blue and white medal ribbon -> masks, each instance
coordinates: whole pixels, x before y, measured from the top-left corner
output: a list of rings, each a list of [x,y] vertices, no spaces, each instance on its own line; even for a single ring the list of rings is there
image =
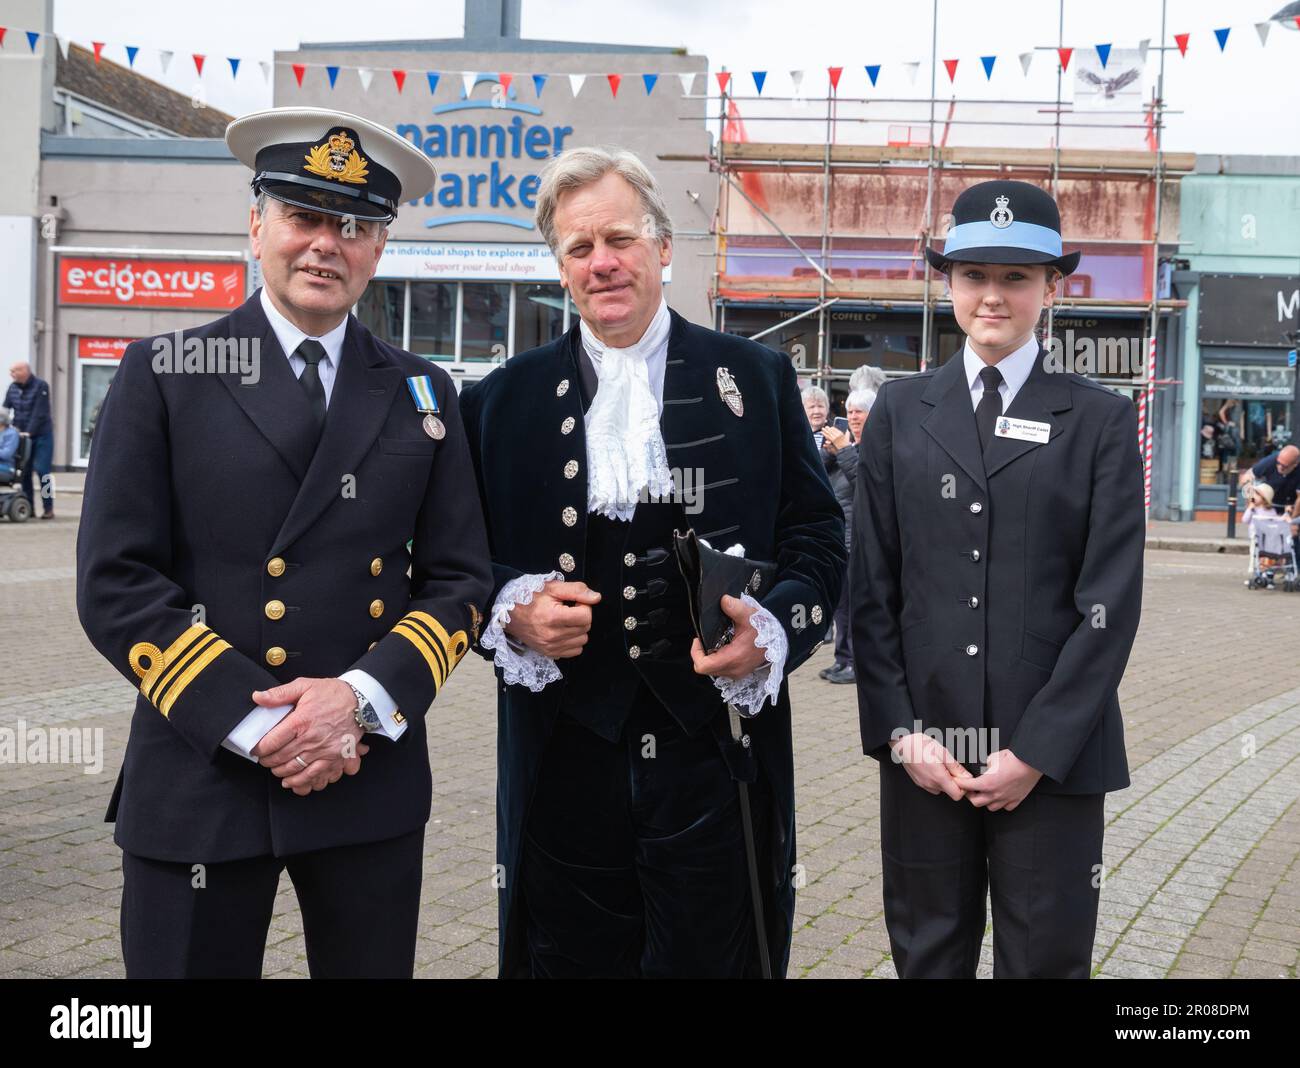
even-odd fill
[[[430,437],[436,440],[442,440],[446,434],[445,425],[437,416],[439,409],[430,376],[416,376],[405,378],[408,388],[414,400],[417,411],[424,413],[423,428]]]

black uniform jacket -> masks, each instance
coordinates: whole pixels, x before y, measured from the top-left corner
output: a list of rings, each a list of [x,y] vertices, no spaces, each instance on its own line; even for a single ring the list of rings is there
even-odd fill
[[[1004,416],[1050,426],[1047,442],[995,437],[983,456],[960,352],[941,368],[886,383],[865,427],[855,499],[852,575],[853,636],[863,750],[880,757],[894,732],[963,731],[997,728],[996,743],[1045,774],[1036,789],[1065,793],[1097,793],[1124,788],[1129,781],[1117,691],[1139,622],[1145,526],[1143,477],[1137,446],[1136,414],[1131,401],[1081,376],[1047,371],[1040,356]]]
[[[118,844],[133,853],[162,860],[212,862],[382,840],[424,825],[432,801],[424,716],[450,672],[475,638],[492,581],[482,518],[453,383],[439,367],[380,341],[350,316],[322,436],[313,441],[308,401],[255,295],[228,316],[184,333],[186,360],[172,361],[175,336],[137,341],[128,347],[102,408],[88,471],[78,545],[78,615],[93,644],[139,691],[121,775],[109,810]],[[358,773],[302,798],[283,788],[270,771],[221,747],[222,740],[254,707],[250,693],[301,677],[335,677],[354,667],[366,671],[387,690],[410,726],[397,742],[374,736]],[[430,375],[447,434],[439,442],[426,434],[405,378]],[[218,362],[225,342],[257,346],[256,374]]]

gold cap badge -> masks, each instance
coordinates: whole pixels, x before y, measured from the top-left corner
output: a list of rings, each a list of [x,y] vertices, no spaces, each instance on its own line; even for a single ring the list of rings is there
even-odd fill
[[[342,129],[330,134],[327,140],[312,148],[304,158],[306,171],[325,178],[347,183],[363,185],[367,184],[368,161],[359,154],[351,137]]]

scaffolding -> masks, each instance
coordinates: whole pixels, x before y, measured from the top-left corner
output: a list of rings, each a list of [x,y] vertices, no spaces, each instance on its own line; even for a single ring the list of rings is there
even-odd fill
[[[727,309],[778,305],[788,317],[750,336],[764,337],[792,322],[816,318],[816,351],[792,353],[804,376],[828,388],[853,370],[835,365],[830,322],[836,304],[920,314],[919,368],[946,357],[936,344],[936,316],[950,304],[923,258],[923,249],[944,236],[945,221],[938,211],[971,181],[1012,177],[1044,185],[1062,202],[1066,246],[1124,263],[1127,289],[1095,293],[1091,276],[1067,279],[1047,320],[1049,338],[1058,315],[1100,313],[1146,319],[1143,353],[1165,317],[1186,304],[1162,295],[1161,262],[1176,250],[1178,178],[1194,169],[1195,155],[1164,150],[1164,16],[1162,12],[1159,68],[1151,98],[1130,111],[1079,112],[1062,97],[1062,68],[1057,64],[1054,100],[963,100],[937,96],[937,31],[932,37],[929,98],[754,96],[737,94],[734,77],[721,93],[709,164],[717,179],[711,296],[717,329],[727,329]],[[822,141],[748,140],[746,123],[814,124]],[[991,128],[1009,131],[1007,141],[1050,137],[1050,145],[949,145],[954,129],[987,139]],[[1148,397],[1157,380],[1144,357],[1141,372],[1099,379]],[[1075,130],[1080,139],[1143,140],[1143,148],[1063,147]],[[889,128],[888,144],[856,143],[840,133],[866,134],[872,126]],[[1058,0],[1058,43],[1034,49],[1055,56],[1063,43],[1063,0]],[[922,122],[892,111],[927,110]],[[1140,269],[1140,294],[1132,292]]]

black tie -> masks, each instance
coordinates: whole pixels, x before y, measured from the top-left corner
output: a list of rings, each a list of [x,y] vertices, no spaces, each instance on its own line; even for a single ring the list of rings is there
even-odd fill
[[[298,379],[309,401],[316,432],[318,437],[323,429],[326,416],[326,396],[319,372],[319,362],[326,355],[323,346],[317,341],[305,338],[296,349],[296,354],[304,360],[306,365]]]
[[[1003,380],[1001,373],[996,367],[986,366],[980,370],[979,377],[983,384],[984,390],[975,412],[976,422],[983,451],[987,452],[994,435],[994,430],[997,419],[1002,413],[1002,403],[999,387]]]

